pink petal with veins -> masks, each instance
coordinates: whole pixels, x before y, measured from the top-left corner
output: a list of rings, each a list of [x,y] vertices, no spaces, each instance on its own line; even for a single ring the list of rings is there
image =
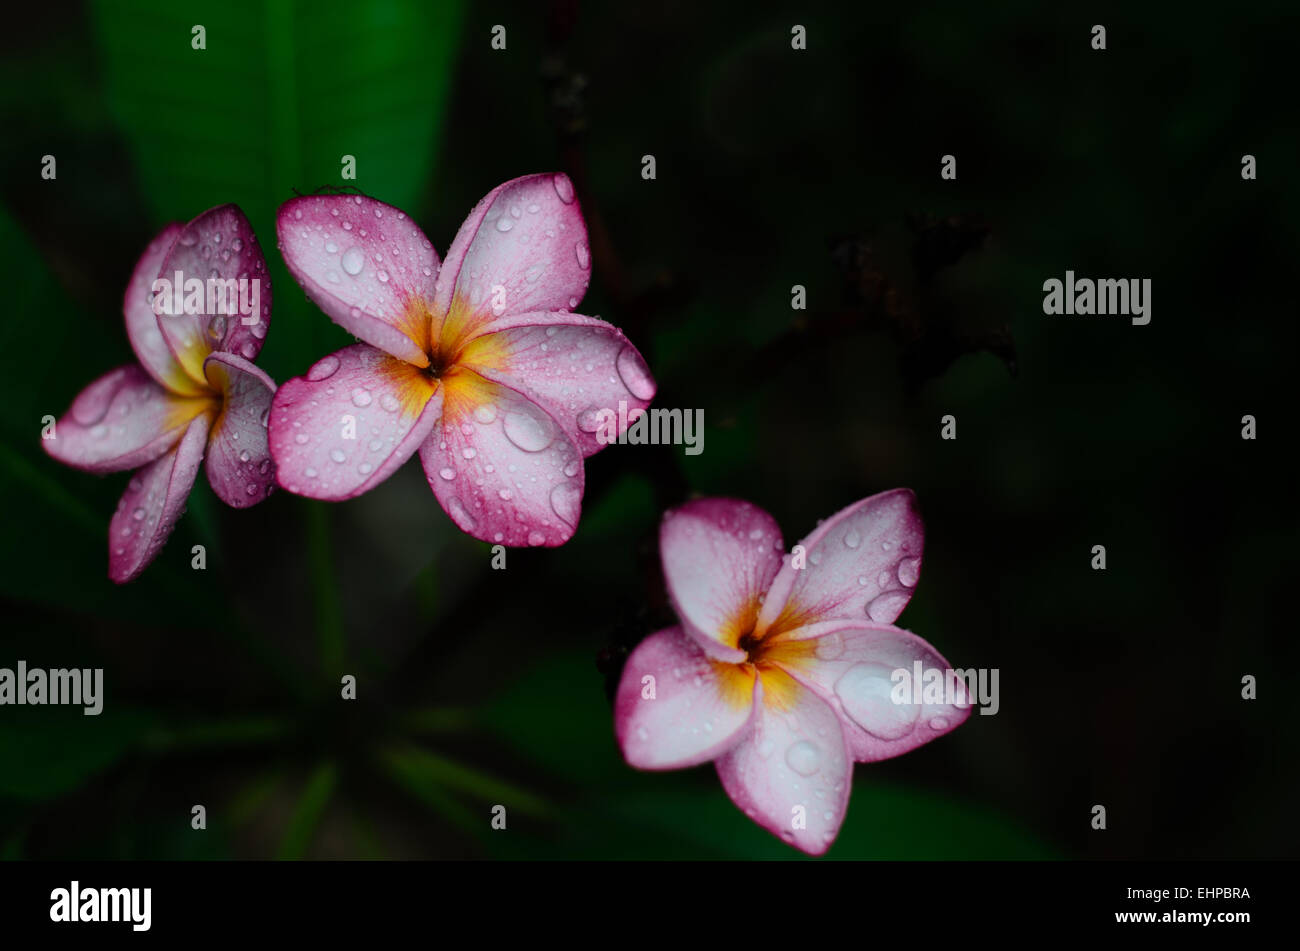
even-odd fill
[[[429,310],[440,265],[436,252],[422,231],[399,209],[359,194],[298,197],[281,205],[277,217],[277,233],[282,254],[291,273],[314,303],[349,333],[395,357],[418,366],[427,366],[431,319]]]
[[[230,352],[252,361],[257,357],[269,327],[272,298],[270,279],[263,254],[249,221],[237,206],[229,203],[206,211],[184,226],[163,260],[158,277],[176,284],[176,272],[181,272],[182,300],[184,304],[184,284],[192,280],[201,281],[204,287],[202,314],[169,313],[160,315],[157,321],[168,347],[187,375],[197,384],[206,384],[202,363],[210,352]],[[254,280],[256,284],[256,311],[245,315],[240,312],[241,303],[254,304]],[[237,284],[245,282],[242,295]]]
[[[119,584],[134,580],[160,552],[183,510],[202,461],[210,424],[208,415],[200,415],[192,421],[177,444],[167,453],[133,474],[109,526],[109,578]]]
[[[792,706],[785,710],[775,709],[764,700],[758,703],[753,735],[716,761],[717,771],[726,792],[741,810],[781,839],[812,855],[823,854],[833,841],[846,813],[852,777],[852,762],[846,751],[839,719],[829,705],[809,689],[797,689]]]
[[[615,731],[626,761],[636,768],[651,770],[682,768],[713,760],[746,737],[754,708],[754,680],[748,677],[749,691],[745,697],[728,699],[722,695],[722,684],[710,659],[680,628],[670,628],[651,635],[639,645],[626,662],[615,701]]]
[[[445,386],[448,394],[441,421],[420,449],[420,457],[431,489],[454,522],[465,532],[481,540],[512,546],[559,546],[573,535],[579,520],[584,483],[582,456],[557,422],[543,409],[513,389],[478,378],[462,369],[455,381]]]
[[[274,394],[270,418],[269,441],[279,484],[290,492],[312,498],[337,501],[358,496],[384,480],[413,455],[432,430],[441,413],[442,399],[439,387],[415,367],[367,344],[354,344],[321,359],[303,376],[286,381]]]
[[[171,448],[196,416],[216,409],[211,399],[180,397],[163,388],[135,364],[112,370],[92,383],[79,394],[68,412],[55,426],[55,438],[42,441],[42,446],[50,456],[68,465],[99,473],[132,469],[158,458]]]
[[[543,311],[573,310],[584,297],[592,273],[585,223],[567,175],[545,173],[521,177],[498,186],[476,205],[460,228],[448,251],[432,308],[436,315],[447,314],[454,296],[460,296],[489,318],[483,330],[491,327],[493,289],[499,287],[504,290],[505,304],[496,317]]]
[[[744,661],[746,654],[736,646],[740,638],[752,632],[762,597],[780,568],[782,541],[779,527],[769,514],[750,503],[734,499],[712,498],[690,502],[665,514],[660,530],[660,554],[670,597],[685,626],[713,656],[734,662]]]
[[[797,569],[788,555],[765,600],[759,626],[769,625],[785,611],[789,624],[810,625],[816,622],[840,620],[887,623],[897,618],[909,600],[919,578],[923,541],[923,528],[912,491],[901,488],[871,496],[834,514],[798,544],[804,547],[805,566]],[[811,629],[803,635],[794,632],[793,637],[812,636],[818,629]]]
[[[218,496],[231,507],[244,508],[255,504],[271,493],[275,483],[275,468],[269,452],[267,427],[275,384],[266,374],[247,360],[232,354],[213,353],[205,361],[205,373],[210,383],[224,395],[222,411],[210,435],[205,466],[209,483]]]
[[[489,332],[467,346],[462,362],[486,378],[508,385],[529,397],[558,421],[584,456],[590,456],[621,434],[654,397],[656,386],[638,350],[613,326],[598,319],[562,312],[520,314],[494,321]],[[476,350],[482,345],[492,359],[476,364]]]

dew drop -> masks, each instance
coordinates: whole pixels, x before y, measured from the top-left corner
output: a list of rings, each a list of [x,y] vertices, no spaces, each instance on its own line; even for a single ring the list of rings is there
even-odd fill
[[[616,367],[621,380],[634,397],[648,401],[655,393],[655,384],[644,361],[638,351],[629,344],[623,348],[616,360]]]
[[[801,740],[792,745],[785,753],[785,760],[790,769],[802,776],[810,776],[818,771],[820,764],[820,753],[816,745],[806,740]]]
[[[893,621],[902,611],[909,599],[909,593],[896,590],[881,594],[870,602],[865,609],[872,620],[878,623],[887,623]]]
[[[353,246],[344,253],[341,260],[341,266],[346,273],[352,276],[356,276],[362,271],[365,262],[364,258],[364,254],[360,247]]]
[[[899,582],[906,587],[915,587],[919,578],[920,558],[914,557],[904,559],[899,563],[897,571]]]
[[[555,437],[549,420],[543,420],[531,411],[523,410],[513,410],[506,413],[503,422],[503,427],[508,440],[524,452],[540,452],[549,446]]]
[[[306,376],[307,380],[314,382],[320,382],[332,376],[339,368],[340,362],[336,356],[330,355],[323,358],[311,367]]]
[[[862,728],[873,735],[889,741],[908,736],[913,730],[922,705],[913,703],[895,703],[892,694],[894,687],[891,668],[883,664],[861,663],[849,668],[835,683],[834,690],[846,713]]]
[[[563,203],[568,204],[573,202],[574,198],[574,191],[572,183],[568,177],[562,173],[558,173],[553,178],[553,185],[557,195]]]
[[[602,421],[602,411],[598,408],[594,406],[589,406],[580,413],[577,420],[578,426],[581,431],[589,433],[594,433],[600,429]]]
[[[550,504],[555,514],[567,524],[571,526],[576,526],[579,519],[581,496],[581,491],[577,484],[570,482],[564,482],[554,487],[550,494]]]

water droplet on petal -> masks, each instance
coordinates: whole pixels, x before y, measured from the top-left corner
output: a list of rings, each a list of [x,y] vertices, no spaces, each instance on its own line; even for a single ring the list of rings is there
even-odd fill
[[[381,397],[381,405],[384,410],[388,412],[396,412],[400,407],[399,401],[392,394],[386,393]]]
[[[866,611],[872,620],[878,623],[888,623],[894,620],[902,611],[909,600],[909,593],[896,590],[881,594],[867,605]]]
[[[581,499],[581,491],[578,485],[572,482],[564,482],[554,487],[550,494],[550,504],[555,514],[570,526],[576,526],[579,519]]]
[[[527,539],[529,545],[536,547],[545,543],[545,536],[539,531],[533,530],[535,531],[530,532]]]
[[[496,230],[503,233],[511,230],[514,224],[513,219],[507,215],[503,214],[496,219]]]
[[[899,582],[906,587],[915,587],[919,578],[920,558],[915,557],[904,559],[899,563],[897,571]]]
[[[313,382],[320,382],[332,376],[339,368],[340,362],[336,356],[330,355],[320,360],[310,368],[306,376],[307,380]]]
[[[503,427],[508,440],[524,452],[540,452],[550,445],[555,435],[549,419],[543,419],[536,412],[520,409],[507,412],[503,421]]]
[[[360,247],[353,246],[344,253],[341,260],[341,266],[345,272],[352,276],[356,276],[362,271],[365,262],[364,253]]]
[[[578,242],[575,246],[575,253],[578,264],[581,268],[586,269],[590,266],[590,255],[587,246],[584,242]]]
[[[490,403],[485,403],[475,407],[473,414],[476,421],[484,425],[489,425],[496,419],[497,413],[495,405]]]
[[[440,477],[447,481],[453,481],[456,475],[453,469],[445,467],[441,469],[439,473]]]
[[[638,351],[629,344],[619,354],[616,360],[616,368],[623,383],[634,396],[642,400],[650,400],[655,392],[655,384],[644,361]]]
[[[300,433],[295,434],[294,438],[296,443],[300,445],[305,445],[309,440],[308,434]]]
[[[561,173],[557,173],[553,178],[553,185],[559,199],[566,204],[572,203],[574,199],[574,191],[572,183],[567,176]]]
[[[346,460],[346,454],[341,450],[336,448],[330,451],[330,457],[333,462],[341,464]]]
[[[847,548],[852,549],[857,549],[861,542],[861,537],[855,529],[850,528],[844,536],[844,543]]]
[[[353,404],[359,408],[363,408],[371,404],[372,400],[371,392],[363,388],[359,387],[353,390],[351,399]]]
[[[793,771],[802,776],[810,776],[817,772],[820,766],[820,753],[816,745],[806,740],[801,740],[792,745],[786,752],[785,757],[786,763]]]
[[[834,685],[834,691],[850,718],[869,733],[882,739],[894,740],[912,733],[921,708],[919,703],[895,703],[892,694],[895,685],[892,680],[892,668],[882,664],[860,663],[849,668]]]

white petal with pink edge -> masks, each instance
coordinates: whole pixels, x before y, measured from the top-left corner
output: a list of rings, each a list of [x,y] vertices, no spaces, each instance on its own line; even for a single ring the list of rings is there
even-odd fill
[[[760,618],[760,628],[769,625],[784,612],[799,625],[838,619],[883,623],[893,622],[905,607],[919,579],[924,532],[912,491],[900,488],[872,496],[837,512],[801,541],[803,568],[795,568],[795,559],[788,555],[765,600]]]
[[[852,777],[852,762],[847,754],[838,715],[811,690],[796,687],[788,709],[775,709],[764,696],[757,705],[753,735],[717,760],[717,771],[727,793],[739,808],[782,840],[812,855],[823,854],[833,841],[846,813]]]
[[[754,709],[754,679],[752,674],[735,674],[725,682],[720,678],[718,668],[694,641],[676,627],[650,634],[627,659],[615,701],[615,732],[625,758],[633,767],[650,770],[682,768],[713,760],[744,738]]]
[[[780,567],[781,537],[779,527],[768,513],[750,503],[735,499],[713,498],[689,502],[666,513],[660,527],[660,554],[670,597],[687,630],[701,641],[702,646],[722,660],[743,661],[746,653],[737,647],[739,639],[752,631],[764,595]]]

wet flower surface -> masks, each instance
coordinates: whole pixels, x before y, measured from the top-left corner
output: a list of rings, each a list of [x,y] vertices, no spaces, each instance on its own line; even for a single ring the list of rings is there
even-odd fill
[[[752,819],[806,853],[821,854],[833,843],[847,809],[854,761],[869,762],[898,756],[954,729],[970,715],[964,694],[952,702],[894,702],[895,670],[947,670],[947,662],[924,640],[891,624],[907,604],[919,579],[923,532],[912,492],[898,489],[864,499],[826,520],[784,558],[781,531],[769,514],[746,502],[727,499],[696,500],[665,514],[660,533],[661,560],[680,625],[650,635],[628,658],[615,700],[615,732],[628,764],[647,770],[675,769],[713,761],[728,796]]]
[[[112,370],[86,387],[56,424],[54,438],[41,440],[46,452],[63,463],[97,473],[136,469],[109,525],[109,577],[121,584],[138,576],[162,548],[181,513],[202,463],[214,492],[227,504],[242,509],[263,500],[274,488],[274,469],[267,444],[267,422],[275,383],[254,364],[270,324],[271,292],[265,261],[248,220],[236,205],[224,205],[207,211],[186,225],[170,224],[150,243],[134,269],[123,302],[127,333],[139,362]],[[155,313],[154,280],[174,281],[179,273],[181,288],[195,280],[203,284],[203,313]],[[259,281],[255,312],[240,314],[237,299],[227,298],[221,312],[207,309],[209,282],[248,282]]]
[[[362,341],[319,360],[304,376],[287,381],[276,395],[269,433],[281,484],[291,492],[318,499],[343,500],[367,492],[418,451],[430,488],[457,526],[477,539],[514,546],[557,546],[570,539],[578,523],[584,486],[583,459],[603,447],[596,437],[601,411],[620,405],[643,410],[655,393],[655,384],[639,352],[609,323],[570,312],[586,293],[592,264],[584,222],[570,180],[561,173],[521,177],[495,188],[471,211],[442,262],[423,232],[397,208],[360,195],[321,195],[290,200],[279,211],[280,248],[293,275],[320,309]]]

